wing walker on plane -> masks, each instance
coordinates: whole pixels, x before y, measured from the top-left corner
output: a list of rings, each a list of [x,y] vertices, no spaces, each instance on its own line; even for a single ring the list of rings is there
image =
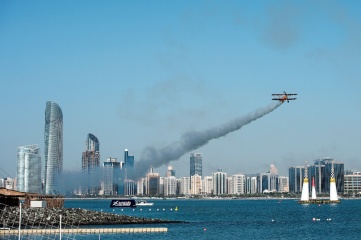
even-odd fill
[[[291,100],[295,100],[298,98],[292,97],[288,97],[291,96],[298,95],[293,93],[291,94],[289,94],[284,91],[284,93],[282,94],[272,94],[272,96],[277,96],[271,99],[274,100],[279,101],[283,103],[285,101],[289,102]]]

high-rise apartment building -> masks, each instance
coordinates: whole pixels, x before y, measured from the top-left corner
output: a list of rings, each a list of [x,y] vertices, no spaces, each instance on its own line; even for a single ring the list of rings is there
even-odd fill
[[[181,177],[180,180],[179,193],[185,195],[189,195],[190,193],[190,177]]]
[[[246,174],[245,178],[245,193],[248,194],[254,194],[258,192],[258,190],[257,186],[258,186],[257,182],[257,178],[258,178],[257,174]]]
[[[136,194],[137,189],[136,184],[137,183],[133,180],[125,180],[124,183],[124,195],[129,196],[135,196]]]
[[[236,174],[231,176],[231,181],[230,194],[234,194],[238,195],[246,193],[245,192],[245,188],[246,180],[245,175],[241,174]]]
[[[138,179],[136,186],[137,188],[137,191],[136,192],[138,196],[141,196],[145,194],[146,188],[146,180],[145,178],[142,178]]]
[[[147,195],[159,195],[160,193],[160,178],[159,173],[154,173],[151,169],[151,172],[149,173],[147,173],[146,178],[147,182],[146,183],[146,190]]]
[[[288,177],[280,176],[279,179],[279,192],[289,192],[289,181]]]
[[[85,150],[82,154],[82,165],[83,177],[82,192],[83,194],[94,195],[98,194],[100,189],[100,178],[99,180],[100,172],[99,168],[100,164],[100,154],[99,150],[100,146],[98,138],[94,134],[89,133],[86,140],[85,145]]]
[[[37,144],[33,145],[21,146],[17,148],[17,190],[22,192],[37,193],[42,193],[41,168],[41,161],[40,150]]]
[[[213,194],[216,195],[220,195],[227,194],[227,174],[225,173],[220,169],[218,172],[214,173],[212,173],[213,185]]]
[[[165,196],[176,195],[177,189],[177,181],[176,177],[172,176],[169,176],[164,178],[164,194]]]
[[[202,188],[202,177],[200,175],[196,174],[192,176],[191,177],[191,186],[190,193],[193,195],[197,195],[201,194]]]
[[[51,101],[46,101],[45,120],[45,132],[44,136],[45,140],[45,171],[44,175],[45,191],[46,194],[59,194],[62,190],[62,185],[60,181],[60,176],[62,172],[63,168],[63,116],[62,111],[58,104]]]
[[[344,176],[344,193],[351,194],[357,194],[359,197],[359,195],[361,192],[361,172],[355,171],[346,171],[345,175]]]
[[[294,167],[290,167],[289,170],[289,192],[292,193],[301,193],[302,189],[303,180],[304,176],[305,167],[303,166],[296,166]]]
[[[123,189],[119,189],[119,185],[120,167],[120,162],[117,162],[117,159],[115,158],[108,157],[106,162],[103,163],[103,184],[104,188],[103,191],[104,195],[117,195],[119,194],[119,190],[123,191]]]
[[[213,177],[211,176],[205,176],[203,180],[202,181],[202,193],[205,194],[212,194],[213,190]]]

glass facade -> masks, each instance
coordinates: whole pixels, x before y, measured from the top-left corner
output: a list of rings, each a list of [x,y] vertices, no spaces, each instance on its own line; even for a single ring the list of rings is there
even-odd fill
[[[294,167],[290,167],[289,170],[289,192],[292,193],[301,193],[302,189],[303,180],[304,176],[304,166],[298,166]]]
[[[326,158],[322,158],[324,159],[315,160],[314,162],[314,166],[318,167],[317,171],[320,175],[317,176],[317,179],[315,176],[315,184],[320,187],[322,193],[327,193],[330,191],[330,177],[331,173],[332,161],[334,164],[334,173],[336,182],[336,186],[337,192],[344,192],[344,164],[339,162],[335,162],[334,159]],[[313,178],[308,178],[311,179]]]
[[[190,177],[195,175],[196,174],[197,174],[202,177],[202,154],[200,153],[191,153],[190,156]],[[191,180],[190,183],[191,184],[192,184]]]
[[[202,176],[202,154],[200,153],[191,153],[190,158],[190,176],[197,174],[200,176]]]
[[[61,193],[60,175],[61,175],[63,168],[63,116],[62,111],[58,104],[51,101],[46,102],[45,119],[45,132],[44,136],[45,140],[45,171],[44,175],[45,189],[45,194],[57,194]]]
[[[129,149],[125,149],[124,154],[124,178],[128,180],[135,180],[134,162],[134,157],[133,155],[129,155],[128,150]]]
[[[334,159],[328,158],[324,158],[320,159],[314,161],[314,165],[307,166],[309,183],[309,190],[313,189],[312,188],[312,178],[316,179],[315,180],[315,184],[316,192],[321,193],[329,193],[330,189],[330,178],[331,172],[332,162],[334,162],[334,173],[335,175],[337,192],[344,192],[344,164],[339,162],[335,162]],[[292,193],[301,193],[302,189],[303,180],[305,167],[289,167],[289,191]]]
[[[37,193],[42,193],[41,168],[41,157],[39,153],[40,151],[37,145],[28,145],[26,146],[22,146],[17,148],[17,190],[22,192]]]
[[[118,159],[109,157],[106,162],[103,163],[103,175],[104,187],[103,189],[104,195],[123,195],[124,187],[124,183],[120,184],[119,180],[120,172],[120,162],[117,162],[117,160]]]
[[[100,173],[99,166],[100,164],[99,141],[95,135],[89,133],[86,142],[85,141],[86,149],[82,154],[82,170],[84,174],[84,180],[82,188],[82,193],[92,195],[98,194],[100,189],[100,181],[99,177]]]

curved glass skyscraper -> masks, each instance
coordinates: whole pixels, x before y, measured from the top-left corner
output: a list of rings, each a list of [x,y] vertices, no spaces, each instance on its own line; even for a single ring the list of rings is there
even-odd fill
[[[58,104],[51,101],[46,101],[45,122],[45,132],[44,136],[45,140],[45,172],[44,176],[45,184],[45,194],[57,194],[61,193],[60,188],[59,178],[63,168],[63,116],[62,111]]]

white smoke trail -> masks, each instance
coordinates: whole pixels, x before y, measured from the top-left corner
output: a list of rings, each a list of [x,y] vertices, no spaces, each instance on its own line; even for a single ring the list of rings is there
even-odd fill
[[[276,109],[276,108],[282,104],[282,102],[277,102],[276,104],[272,104],[264,108],[261,108],[245,116],[237,118],[217,127],[214,127],[207,130],[201,131],[195,131],[187,132],[182,136],[180,140],[169,145],[161,149],[157,149],[153,147],[147,147],[143,152],[142,157],[140,161],[136,163],[136,178],[144,177],[145,173],[152,167],[156,168],[169,163],[171,161],[178,160],[182,156],[187,153],[207,144],[210,140],[219,138],[225,136],[230,133],[239,129],[243,126],[248,124],[257,119],[260,118]]]

